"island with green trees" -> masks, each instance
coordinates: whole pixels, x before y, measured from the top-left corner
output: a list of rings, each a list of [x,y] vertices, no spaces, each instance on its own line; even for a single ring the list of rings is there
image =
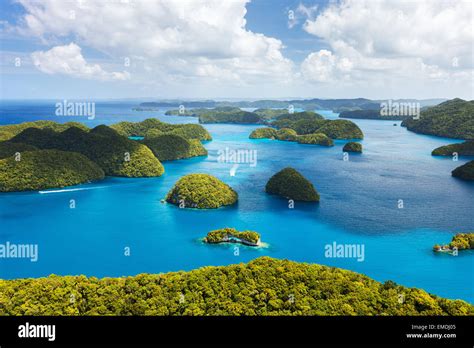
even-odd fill
[[[252,131],[249,137],[251,139],[276,139],[277,135],[277,131],[275,128],[267,127],[261,127],[263,128],[258,128]]]
[[[179,179],[174,186],[168,193],[166,197],[166,201],[184,208],[213,209],[223,206],[236,204],[239,195],[231,187],[215,177],[207,174],[189,174]]]
[[[474,306],[464,301],[445,299],[416,288],[408,288],[390,281],[382,283],[359,273],[334,267],[276,259],[268,257],[260,257],[249,262],[225,266],[209,266],[186,272],[174,272],[162,274],[145,274],[116,278],[102,278],[79,276],[60,276],[54,275],[44,278],[32,278],[9,280],[0,280],[0,315],[19,316],[33,315],[60,316],[88,316],[107,315],[130,316],[311,316],[392,316],[431,315],[474,316]],[[45,289],[53,289],[58,296],[45,296]],[[404,302],[399,301],[399,294],[404,294]],[[72,294],[76,301],[65,300]]]
[[[441,245],[437,244],[433,246],[433,251],[438,252],[447,252],[451,253],[455,250],[459,251],[464,250],[474,249],[474,232],[470,232],[466,233],[459,233],[453,236],[452,240],[449,244],[445,245]]]
[[[77,122],[67,122],[63,124],[52,121],[40,120],[38,121],[26,122],[18,124],[6,125],[0,126],[0,141],[5,141],[10,139],[28,128],[50,129],[57,132],[61,132],[71,127],[75,127],[84,130],[89,130],[86,126],[81,123]]]
[[[460,179],[470,181],[474,181],[474,160],[472,160],[454,169],[451,173],[453,177],[456,177]]]
[[[296,141],[301,144],[306,144],[315,145],[326,146],[331,147],[329,146],[334,146],[334,141],[323,133],[316,133],[312,134],[308,134],[302,135],[297,136]]]
[[[35,150],[35,151],[18,152],[18,156],[15,155],[0,159],[0,192],[10,192],[59,188],[100,180],[104,178],[104,171],[95,163],[90,160],[85,156],[79,153],[54,150]]]
[[[362,119],[383,120],[401,121],[414,117],[409,115],[381,115],[381,109],[380,105],[377,109],[355,110],[350,110],[342,111],[339,115],[340,118],[357,119]]]
[[[161,161],[167,161],[202,156],[207,156],[207,151],[202,144],[199,139],[187,139],[178,135],[169,133],[165,133],[154,136],[151,132],[148,132],[143,142],[147,146],[151,149],[154,155]]]
[[[420,113],[419,119],[407,119],[402,122],[402,126],[406,126],[408,130],[418,133],[432,135],[436,136],[470,140],[474,139],[474,100],[468,101],[456,98],[428,108]]]
[[[439,147],[433,150],[432,153],[433,156],[453,156],[455,153],[459,156],[474,156],[474,141],[472,140],[470,141],[466,141],[462,143],[451,144]]]
[[[345,152],[349,152],[362,153],[362,144],[361,144],[357,142],[347,142],[343,147],[343,151]]]
[[[320,198],[319,194],[314,187],[313,184],[297,171],[293,168],[287,167],[272,176],[268,181],[265,187],[267,193],[281,196],[285,198],[297,201],[314,202],[319,202]]]
[[[249,246],[260,246],[260,234],[254,231],[247,231],[249,230],[239,232],[236,228],[230,228],[226,227],[221,229],[210,231],[204,239],[204,242],[211,244],[228,243],[234,243],[243,244]]]

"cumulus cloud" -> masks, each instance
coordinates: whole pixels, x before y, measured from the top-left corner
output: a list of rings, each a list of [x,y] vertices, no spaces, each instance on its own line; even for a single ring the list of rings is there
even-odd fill
[[[106,72],[97,64],[88,64],[81,53],[81,48],[73,43],[68,44],[70,45],[57,46],[47,51],[37,51],[32,53],[31,57],[34,65],[41,71],[48,74],[62,74],[85,79],[112,80],[125,80],[129,78],[129,73],[125,72]]]
[[[322,70],[324,79],[328,78],[328,65],[350,61],[351,69],[350,75],[359,78],[380,78],[381,74],[389,75],[394,78],[447,79],[454,77],[472,79],[474,34],[472,28],[473,15],[472,4],[466,1],[453,2],[439,1],[401,1],[345,0],[330,5],[313,20],[307,20],[303,27],[307,32],[324,40],[330,47],[329,59],[323,60],[315,58],[314,53],[310,54],[303,64],[310,80],[314,78],[314,74]],[[329,69],[335,79],[341,75],[338,67]],[[310,69],[308,65],[312,62],[317,66]]]
[[[237,83],[253,83],[257,79],[271,81],[284,81],[291,78],[293,63],[282,55],[283,44],[280,40],[247,30],[245,17],[247,0],[223,1],[219,0],[173,1],[164,0],[130,1],[101,1],[83,0],[79,2],[47,0],[39,2],[35,0],[19,0],[27,12],[23,19],[22,32],[41,38],[45,42],[54,42],[72,36],[79,45],[93,48],[117,59],[127,58],[133,63],[130,67],[142,72],[143,78],[148,78],[152,75],[168,81],[188,79],[233,81]]]

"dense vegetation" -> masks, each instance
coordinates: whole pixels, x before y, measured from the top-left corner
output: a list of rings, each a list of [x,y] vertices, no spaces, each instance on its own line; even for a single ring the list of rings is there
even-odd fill
[[[344,145],[343,150],[345,152],[354,152],[361,153],[362,151],[362,146],[360,143],[356,142],[349,142]]]
[[[297,134],[293,129],[287,128],[281,128],[283,129],[279,129],[276,134],[276,138],[279,140],[286,141],[296,141],[297,135]]]
[[[158,130],[158,132],[167,133],[171,133],[182,136],[188,139],[211,140],[212,138],[205,128],[200,125],[194,124],[170,124],[162,122],[156,119],[147,119],[140,122],[120,122],[111,126],[111,128],[115,129],[118,133],[127,137],[134,136],[139,136],[146,137],[151,130]]]
[[[474,141],[468,141],[461,143],[451,144],[439,147],[433,150],[432,153],[433,156],[452,156],[455,152],[459,155],[470,156],[474,156]]]
[[[74,185],[104,178],[104,173],[102,169],[86,157],[78,153],[68,152],[53,150],[38,150],[29,152],[22,152],[20,158],[16,158],[12,156],[0,160],[0,192],[35,190],[62,187]]]
[[[248,263],[217,267],[209,266],[187,272],[176,272],[164,274],[143,274],[127,277],[98,279],[94,277],[76,276],[53,276],[35,279],[0,280],[0,315],[135,315],[182,316],[201,315],[216,316],[227,315],[236,316],[291,315],[319,316],[356,315],[474,315],[474,306],[463,301],[444,299],[415,288],[408,288],[388,281],[383,284],[368,277],[351,271],[314,264],[298,263],[290,261],[262,257]],[[399,295],[404,294],[404,301],[400,304]]]
[[[59,132],[61,132],[71,127],[75,127],[80,128],[84,130],[89,130],[86,126],[78,122],[69,122],[62,124],[51,121],[39,120],[41,121],[28,122],[17,124],[0,126],[0,141],[8,140],[28,128],[50,129]]]
[[[10,141],[2,141],[4,142],[0,142],[0,159],[2,159],[13,155],[17,153],[22,153],[28,151],[32,151],[37,150],[37,148],[33,146],[27,144],[8,142]]]
[[[12,138],[10,142],[27,144],[42,149],[54,149],[81,153],[97,164],[102,168],[106,175],[114,176],[135,177],[144,177],[159,176],[163,174],[164,170],[163,166],[153,154],[149,148],[144,145],[120,135],[114,130],[104,125],[100,125],[88,132],[76,127],[71,127],[62,132],[56,132],[50,129],[27,128],[19,134]]]
[[[253,131],[252,132],[249,137],[251,139],[260,139],[264,138],[271,139],[275,139],[277,136],[277,130],[273,128],[267,127],[263,127],[265,128],[258,128]]]
[[[253,111],[253,112],[258,115],[263,119],[265,120],[269,120],[277,118],[277,117],[288,113],[288,109],[274,109],[264,108],[260,108]]]
[[[436,245],[433,248],[434,251],[447,250],[452,250],[457,247],[457,250],[461,250],[474,249],[474,233],[470,232],[472,233],[459,233],[454,236],[449,244],[444,246]]]
[[[189,174],[179,179],[167,195],[166,201],[183,207],[198,208],[202,209],[217,208],[224,205],[231,205],[237,202],[238,196],[236,192],[229,186],[215,177],[207,174]]]
[[[474,101],[467,101],[458,98],[450,100],[429,108],[421,112],[420,119],[408,119],[402,122],[402,126],[406,126],[408,130],[418,133],[433,135],[437,136],[464,139],[474,139]]]
[[[235,242],[244,244],[248,245],[257,246],[260,241],[260,236],[257,232],[251,231],[244,231],[240,232],[234,228],[223,228],[216,230],[210,231],[207,235],[204,240],[207,243],[229,243],[227,242],[235,243]]]
[[[333,139],[363,139],[363,133],[357,125],[351,121],[347,120],[328,120],[317,118],[312,119],[310,118],[300,118],[296,121],[289,119],[280,119],[270,123],[277,128],[289,128],[294,130],[299,135],[322,133]]]
[[[386,120],[403,120],[408,119],[414,116],[394,115],[381,115],[380,109],[358,110],[342,111],[339,115],[340,118],[359,119],[365,119]]]
[[[213,123],[222,123],[245,124],[259,124],[264,123],[264,118],[253,112],[244,111],[238,108],[228,107],[218,107],[220,108],[210,109],[206,112],[199,113],[199,122],[204,124]]]
[[[309,134],[301,135],[296,138],[297,142],[303,144],[308,144],[326,146],[334,146],[334,144],[333,140],[322,133],[317,133],[313,134]]]
[[[474,160],[471,161],[466,163],[465,164],[458,167],[452,171],[452,176],[465,180],[473,181],[474,179]]]
[[[161,161],[166,161],[207,155],[207,151],[198,139],[192,139],[188,140],[181,136],[169,133],[155,136],[146,136],[143,143],[150,148],[155,156]]]
[[[311,182],[310,182],[296,170],[290,167],[287,167],[277,173],[270,178],[266,185],[265,189],[266,193],[279,195],[285,198],[300,201],[315,202],[319,202],[320,198],[318,193]]]

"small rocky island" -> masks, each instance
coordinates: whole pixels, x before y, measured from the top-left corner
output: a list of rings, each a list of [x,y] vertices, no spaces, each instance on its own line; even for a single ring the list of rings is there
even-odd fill
[[[306,178],[293,168],[287,167],[277,173],[270,178],[266,185],[265,190],[267,193],[281,196],[285,198],[297,201],[315,202],[319,202],[320,198],[318,193],[311,182],[306,179]]]
[[[469,140],[471,141],[466,141],[462,143],[451,144],[443,146],[437,148],[432,151],[432,156],[453,156],[455,153],[460,156],[474,156],[474,140]]]
[[[343,150],[345,152],[349,152],[362,153],[362,146],[360,143],[356,142],[349,142],[344,145]]]
[[[256,232],[247,230],[240,232],[234,228],[223,228],[216,230],[210,231],[204,239],[204,242],[211,244],[226,243],[237,243],[249,246],[260,246],[260,235]]]
[[[452,171],[452,176],[464,180],[470,181],[474,181],[474,160],[471,161],[466,163],[465,164],[458,167]]]
[[[465,250],[474,249],[474,232],[467,233],[458,233],[453,237],[451,242],[447,245],[439,245],[437,244],[433,246],[433,251],[438,252],[446,252],[451,253],[455,250]]]
[[[179,179],[171,190],[167,193],[166,201],[184,208],[213,209],[223,206],[231,205],[237,202],[238,198],[238,194],[229,186],[212,175],[204,174],[189,174]]]

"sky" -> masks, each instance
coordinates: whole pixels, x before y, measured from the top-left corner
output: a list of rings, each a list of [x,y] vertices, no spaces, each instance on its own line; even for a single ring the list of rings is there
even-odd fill
[[[453,98],[474,99],[474,1],[426,0],[419,1],[389,0],[315,0],[8,0],[0,0],[0,99],[119,99],[124,98],[181,99],[357,98],[382,99],[413,98]]]

